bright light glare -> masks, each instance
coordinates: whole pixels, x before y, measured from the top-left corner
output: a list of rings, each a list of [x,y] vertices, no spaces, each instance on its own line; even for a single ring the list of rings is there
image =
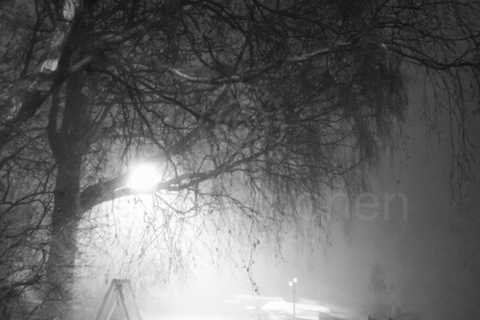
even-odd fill
[[[288,282],[288,284],[291,288],[292,287],[298,283],[298,279],[299,278],[295,277],[293,279]]]
[[[142,192],[153,191],[155,187],[160,181],[160,176],[158,168],[152,163],[139,163],[131,168],[128,178],[127,183],[127,187],[132,189],[136,191]]]

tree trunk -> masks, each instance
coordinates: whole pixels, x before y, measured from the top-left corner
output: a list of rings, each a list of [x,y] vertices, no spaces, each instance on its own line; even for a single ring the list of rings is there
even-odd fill
[[[53,316],[59,319],[66,319],[70,318],[72,302],[72,293],[74,277],[74,270],[76,250],[76,236],[79,217],[79,186],[81,162],[81,158],[77,156],[65,160],[65,163],[58,164],[58,170],[56,182],[55,201],[54,210],[52,214],[50,247],[47,268],[47,288],[45,305],[46,315],[52,320]]]
[[[80,207],[80,186],[83,157],[86,151],[86,129],[89,125],[88,98],[82,93],[82,89],[85,84],[85,74],[77,73],[67,81],[65,91],[65,104],[61,126],[57,129],[55,121],[57,114],[53,115],[50,119],[53,123],[49,133],[50,144],[56,161],[57,171],[54,199],[54,210],[52,214],[50,229],[51,233],[49,255],[46,271],[47,275],[46,298],[44,310],[42,317],[48,319],[55,319],[62,320],[71,318],[75,264],[77,233],[78,225],[82,213]],[[53,110],[57,110],[58,106],[52,106]]]

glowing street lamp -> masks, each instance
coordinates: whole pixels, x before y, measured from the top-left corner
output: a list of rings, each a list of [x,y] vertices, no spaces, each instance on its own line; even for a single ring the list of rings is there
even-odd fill
[[[295,304],[296,302],[296,286],[298,282],[298,281],[297,277],[295,277],[289,281],[288,284],[292,291],[292,319],[295,320],[296,316]]]
[[[135,165],[130,169],[127,179],[126,187],[127,187],[137,192],[150,192],[154,190],[160,180],[160,175],[158,167],[154,164],[149,162],[139,163]]]

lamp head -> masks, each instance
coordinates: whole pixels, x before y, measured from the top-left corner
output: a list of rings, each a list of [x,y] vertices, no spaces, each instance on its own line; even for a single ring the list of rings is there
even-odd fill
[[[158,168],[155,164],[148,162],[139,163],[132,166],[128,175],[127,182],[127,187],[133,190],[140,192],[146,192],[153,191],[160,180],[160,174]]]

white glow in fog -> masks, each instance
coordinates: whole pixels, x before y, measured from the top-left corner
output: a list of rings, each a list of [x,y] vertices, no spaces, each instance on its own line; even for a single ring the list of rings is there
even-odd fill
[[[147,163],[140,163],[133,166],[130,171],[127,182],[127,187],[139,192],[143,192],[152,191],[159,182],[160,180],[160,174],[157,166],[152,163],[145,162]]]
[[[290,314],[292,313],[292,303],[282,300],[280,301],[272,301],[265,304],[261,309],[268,312],[276,312]],[[331,312],[329,308],[325,306],[319,305],[300,303],[295,304],[297,310],[299,313],[306,312],[306,313],[310,312],[314,312],[329,313]],[[307,318],[303,316],[299,316],[299,318]]]
[[[153,194],[147,192],[133,196],[124,197],[95,207],[82,222],[79,243],[81,253],[78,257],[78,265],[89,265],[80,270],[76,284],[76,299],[82,303],[82,318],[94,317],[111,280],[115,278],[127,279],[131,280],[140,312],[145,314],[145,319],[152,314],[154,319],[163,318],[172,319],[179,315],[198,319],[198,315],[208,315],[210,320],[217,314],[230,313],[229,306],[219,305],[218,301],[230,295],[232,290],[248,291],[251,287],[242,269],[236,269],[239,259],[235,254],[243,254],[241,250],[249,247],[233,241],[237,229],[225,234],[232,238],[226,237],[216,229],[218,218],[206,211],[202,211],[200,202],[199,211],[190,210],[194,205],[192,197],[185,193],[159,191]],[[157,177],[154,164],[144,164],[133,167],[128,179],[128,187],[145,190],[154,185],[152,177]],[[229,219],[236,221],[237,216],[228,214]],[[220,259],[222,259],[222,273],[218,268]],[[231,222],[232,225],[240,228],[241,224]]]

